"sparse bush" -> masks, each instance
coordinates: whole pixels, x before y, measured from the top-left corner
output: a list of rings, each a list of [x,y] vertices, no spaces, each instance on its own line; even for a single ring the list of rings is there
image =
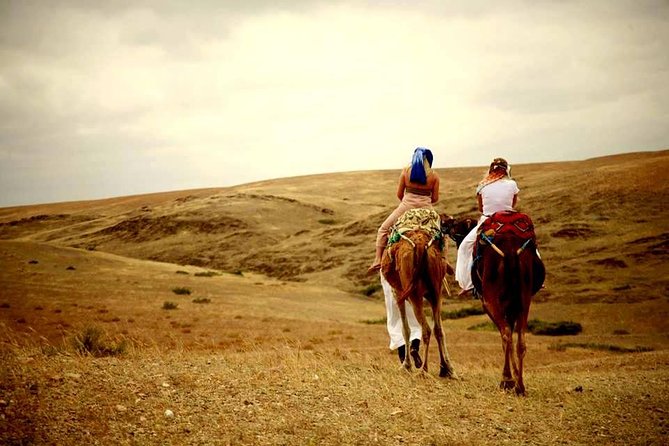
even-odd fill
[[[582,331],[582,327],[580,323],[570,321],[548,322],[537,319],[528,320],[528,329],[532,334],[539,335],[557,336],[566,335],[577,335]]]
[[[173,293],[177,294],[178,295],[189,295],[191,294],[191,290],[187,288],[183,287],[176,287],[172,289]]]
[[[235,275],[243,276],[243,272],[240,270],[234,270],[228,273]]]
[[[193,303],[200,304],[210,303],[211,301],[211,299],[207,298],[196,298],[192,300]]]
[[[6,302],[5,302],[1,304],[0,303],[0,308],[10,308],[10,304]]]
[[[493,322],[489,321],[487,321],[468,327],[467,330],[474,331],[496,331],[497,329]]]
[[[162,309],[166,310],[170,310],[177,309],[178,305],[179,304],[169,301],[165,301],[162,306]]]
[[[73,266],[71,265],[67,267],[66,270],[69,270],[72,271],[77,269]]]
[[[220,275],[219,273],[212,271],[207,271],[205,272],[198,272],[194,274],[194,276],[199,277],[211,277]]]
[[[382,317],[384,318],[363,320],[361,322],[365,324],[371,325],[382,324],[386,324],[387,320],[387,318],[386,317]]]
[[[177,269],[176,274],[186,275],[189,275],[189,272],[182,270],[178,270]]]
[[[589,343],[557,343],[549,346],[549,349],[557,351],[564,351],[568,348],[582,348],[594,350],[602,350],[617,353],[633,353],[654,351],[654,349],[650,347],[639,346],[631,347],[626,347],[609,344]]]
[[[630,333],[630,332],[624,329],[615,329],[613,332],[613,334],[618,335],[629,335]]]
[[[450,311],[442,311],[441,315],[443,319],[458,319],[467,317],[472,316],[485,314],[484,310],[478,306],[473,306],[471,307],[467,307],[456,310]]]
[[[376,293],[378,291],[382,289],[382,286],[379,284],[370,284],[362,290],[362,294],[369,297]]]
[[[333,219],[320,219],[319,218],[318,223],[328,225],[332,225],[336,223],[337,222]]]
[[[89,354],[97,357],[110,356],[117,356],[122,354],[126,351],[127,345],[125,340],[115,344],[108,341],[105,336],[102,330],[96,327],[85,327],[82,332],[74,336],[72,340],[73,345],[76,351],[81,354]]]

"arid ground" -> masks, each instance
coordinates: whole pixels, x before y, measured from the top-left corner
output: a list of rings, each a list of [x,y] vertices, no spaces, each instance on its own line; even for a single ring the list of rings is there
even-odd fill
[[[548,273],[546,287],[535,296],[529,319],[580,324],[583,331],[574,335],[529,334],[525,373],[528,396],[520,397],[498,390],[502,363],[501,339],[481,313],[479,300],[444,295],[447,345],[459,379],[440,379],[432,348],[429,374],[400,370],[396,354],[388,350],[384,305],[377,278],[364,275],[372,258],[376,228],[395,206],[398,171],[354,172],[281,179],[231,187],[0,209],[0,443],[12,445],[41,444],[382,444],[458,445],[539,444],[669,444],[669,212],[669,150],[620,155],[581,161],[513,166],[512,173],[521,188],[518,208],[533,218]],[[458,216],[475,214],[474,190],[486,167],[440,169],[442,198],[436,210]],[[452,241],[448,256],[454,264],[455,250]]]

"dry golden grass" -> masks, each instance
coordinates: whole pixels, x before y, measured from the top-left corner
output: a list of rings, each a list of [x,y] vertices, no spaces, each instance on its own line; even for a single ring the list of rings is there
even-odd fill
[[[361,292],[376,279],[363,276],[364,267],[371,261],[374,231],[392,206],[396,172],[347,173],[269,181],[231,188],[178,192],[97,201],[0,209],[0,443],[11,444],[627,444],[666,444],[669,382],[667,232],[663,199],[667,194],[668,151],[565,163],[513,167],[521,189],[521,207],[534,218],[549,273],[547,289],[538,294],[529,317],[550,321],[569,320],[581,323],[584,331],[576,336],[550,337],[528,335],[525,379],[529,395],[522,399],[498,390],[502,362],[501,343],[497,332],[468,330],[488,320],[485,315],[445,321],[447,344],[460,380],[438,379],[435,347],[431,345],[429,375],[401,372],[395,353],[388,351],[385,325],[363,323],[382,319],[386,312],[377,293],[368,298]],[[460,215],[472,211],[472,189],[481,174],[481,168],[441,170],[443,200],[438,210]],[[85,355],[72,342],[88,328],[101,331],[107,356]],[[445,300],[446,311],[479,304],[477,301]],[[617,349],[648,348],[646,353],[616,353]],[[162,309],[167,301],[177,304],[177,309]],[[174,294],[177,288],[187,288],[192,294]]]

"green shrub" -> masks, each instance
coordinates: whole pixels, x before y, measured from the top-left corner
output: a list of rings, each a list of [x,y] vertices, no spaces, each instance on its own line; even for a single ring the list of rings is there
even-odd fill
[[[386,324],[387,320],[386,316],[382,318],[370,320],[362,320],[361,322],[365,324],[372,325],[382,324]]]
[[[126,350],[127,344],[124,339],[118,343],[112,343],[107,340],[102,330],[96,327],[85,327],[82,332],[73,336],[72,343],[76,351],[81,354],[89,354],[97,357],[110,356],[117,356],[123,354]]]
[[[442,311],[441,316],[442,314],[442,319],[458,319],[467,317],[472,316],[485,314],[484,310],[479,306],[470,306],[472,307],[467,307],[456,310],[450,311]]]
[[[487,321],[468,327],[467,330],[474,331],[497,331],[497,328],[492,321]]]
[[[549,349],[557,351],[564,351],[568,348],[582,348],[594,350],[602,350],[617,353],[632,353],[653,351],[654,349],[650,347],[639,346],[631,347],[626,347],[609,344],[589,343],[557,343],[549,346]]]
[[[194,303],[199,304],[210,303],[211,301],[211,299],[207,298],[196,298],[191,301]]]
[[[176,274],[187,275],[189,274],[189,272],[182,270],[178,270],[177,269]]]
[[[378,291],[382,289],[382,286],[379,284],[370,284],[362,290],[362,294],[363,294],[369,297],[370,296],[374,294]]]
[[[337,222],[333,219],[320,219],[319,218],[318,223],[328,225],[332,225],[336,223]]]
[[[183,287],[176,287],[172,289],[173,293],[177,294],[178,295],[189,295],[191,294],[191,290],[187,288]]]
[[[169,301],[165,301],[163,304],[162,309],[167,310],[177,309],[178,305],[179,304]]]
[[[207,271],[205,272],[198,272],[194,274],[194,276],[199,277],[209,277],[221,275],[219,273],[212,271]]]
[[[539,335],[557,336],[566,335],[577,335],[582,331],[582,327],[580,323],[570,321],[548,322],[537,319],[528,320],[528,329],[532,334]]]

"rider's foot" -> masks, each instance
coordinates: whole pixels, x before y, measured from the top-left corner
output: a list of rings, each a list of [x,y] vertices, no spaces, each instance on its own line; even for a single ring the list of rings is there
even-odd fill
[[[472,291],[471,287],[470,289],[465,289],[461,290],[458,294],[459,297],[463,297],[469,295]]]

